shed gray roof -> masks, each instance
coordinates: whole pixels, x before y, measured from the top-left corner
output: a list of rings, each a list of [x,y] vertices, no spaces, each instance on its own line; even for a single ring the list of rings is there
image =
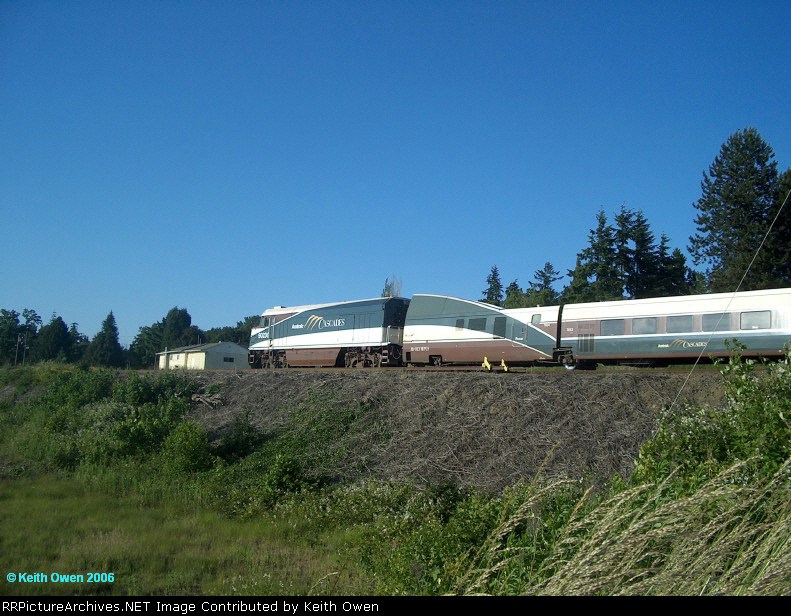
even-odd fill
[[[196,344],[172,349],[167,349],[163,352],[157,353],[157,355],[166,354],[186,352],[204,352],[212,348],[223,345],[232,345],[238,347],[241,351],[247,352],[247,349],[233,342],[224,342]]]

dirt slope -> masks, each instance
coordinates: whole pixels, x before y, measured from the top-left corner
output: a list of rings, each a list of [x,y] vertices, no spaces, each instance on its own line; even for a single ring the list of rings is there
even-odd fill
[[[539,471],[549,477],[587,478],[600,483],[616,473],[629,474],[640,445],[651,433],[658,412],[673,401],[687,373],[660,373],[655,371],[568,373],[563,370],[522,374],[456,373],[421,372],[414,370],[334,372],[287,370],[204,374],[199,377],[220,391],[195,405],[194,415],[218,438],[235,415],[248,410],[258,429],[270,434],[288,424],[290,414],[311,397],[335,400],[337,405],[365,403],[365,412],[361,412],[350,429],[336,438],[344,443],[344,458],[331,469],[341,480],[368,476],[384,479],[450,480],[494,491],[520,480],[530,481]],[[722,399],[722,377],[712,370],[695,373],[684,390],[682,399],[716,406]]]

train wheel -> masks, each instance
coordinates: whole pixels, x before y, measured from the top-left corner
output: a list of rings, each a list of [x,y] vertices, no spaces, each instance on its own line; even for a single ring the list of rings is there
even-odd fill
[[[577,363],[571,354],[562,356],[560,361],[565,369],[569,371],[574,371],[577,367]]]

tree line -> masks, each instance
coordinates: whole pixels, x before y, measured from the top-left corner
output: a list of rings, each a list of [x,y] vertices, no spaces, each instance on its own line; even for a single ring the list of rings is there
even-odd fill
[[[34,362],[49,361],[95,365],[119,366],[124,365],[124,351],[118,340],[118,331],[112,310],[103,322],[99,333],[91,340],[85,335],[79,332],[77,322],[68,326],[62,317],[54,314],[45,326],[42,319],[34,310],[24,309],[21,314],[14,310],[0,309],[0,365],[7,364],[16,365]]]
[[[20,365],[45,361],[80,364],[87,366],[128,367],[138,368],[155,366],[156,354],[164,350],[203,343],[230,341],[246,347],[252,326],[258,324],[258,315],[248,317],[233,326],[219,327],[203,331],[192,323],[192,318],[186,308],[173,307],[162,320],[147,326],[140,327],[137,335],[127,350],[120,344],[117,325],[112,310],[103,322],[100,330],[93,339],[79,332],[77,322],[67,326],[62,317],[54,314],[46,325],[34,310],[24,309],[21,314],[14,310],[0,309],[0,365]]]
[[[680,249],[670,247],[670,239],[662,233],[658,241],[644,214],[622,206],[610,221],[602,208],[596,216],[596,226],[589,233],[587,246],[577,254],[575,267],[567,272],[569,283],[558,292],[552,284],[565,277],[549,262],[534,272],[532,281],[523,289],[515,279],[504,289],[498,266],[492,266],[481,301],[508,308],[529,307],[544,305],[685,295],[696,293],[741,291],[791,287],[791,205],[786,204],[791,188],[791,168],[779,174],[772,149],[753,127],[730,135],[701,181],[701,197],[692,205],[697,211],[695,221],[697,232],[689,238],[688,251],[697,269],[693,269]]]

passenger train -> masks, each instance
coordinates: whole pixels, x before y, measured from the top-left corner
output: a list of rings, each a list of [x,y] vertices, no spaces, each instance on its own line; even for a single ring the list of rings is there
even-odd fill
[[[277,307],[264,311],[259,327],[252,329],[248,359],[252,368],[302,366],[373,367],[411,365],[499,365],[505,367],[521,365],[556,364],[568,368],[595,368],[596,364],[665,365],[730,355],[726,341],[735,339],[746,346],[743,356],[778,357],[791,341],[791,289],[771,290],[573,304],[513,309],[443,295],[417,294],[410,299],[395,297],[291,307]]]

